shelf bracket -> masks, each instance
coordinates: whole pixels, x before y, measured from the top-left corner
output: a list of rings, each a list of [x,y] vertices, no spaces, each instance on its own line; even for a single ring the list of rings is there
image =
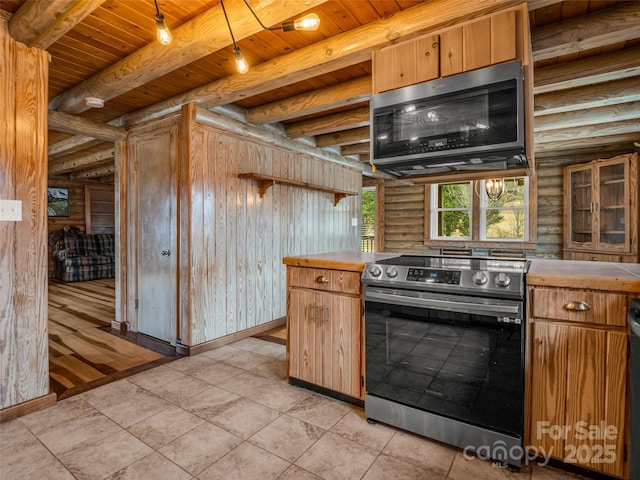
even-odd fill
[[[271,186],[275,185],[276,181],[274,180],[258,180],[259,197],[262,198],[266,192]]]
[[[335,193],[334,196],[334,204],[332,205],[336,206],[340,201],[341,200],[347,196],[347,194],[345,193]]]

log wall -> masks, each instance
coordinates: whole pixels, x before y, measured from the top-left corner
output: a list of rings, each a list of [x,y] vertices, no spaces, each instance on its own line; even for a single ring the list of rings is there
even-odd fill
[[[603,154],[598,152],[591,154],[573,155],[553,157],[536,157],[537,177],[537,249],[527,252],[527,256],[533,258],[550,258],[563,259],[563,168],[569,165],[588,162],[597,158],[607,158],[615,156],[616,152]],[[407,181],[397,180],[385,180],[384,250],[390,252],[434,253],[432,249],[423,245],[424,212],[424,185],[410,185]],[[473,248],[480,253],[482,248]]]
[[[0,199],[17,200],[22,201],[22,222],[0,222],[0,410],[47,395],[49,390],[47,319],[47,157],[47,92],[49,55],[44,51],[15,42],[8,33],[6,21],[0,20],[0,122]]]

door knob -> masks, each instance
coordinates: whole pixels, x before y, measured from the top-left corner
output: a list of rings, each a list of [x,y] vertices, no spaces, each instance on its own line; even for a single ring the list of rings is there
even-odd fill
[[[166,250],[162,250],[161,253],[162,256],[170,256],[171,253],[169,249],[164,249]]]

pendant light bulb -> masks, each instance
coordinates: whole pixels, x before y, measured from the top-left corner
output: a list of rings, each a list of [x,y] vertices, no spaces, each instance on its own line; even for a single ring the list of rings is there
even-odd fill
[[[155,18],[157,30],[157,37],[159,42],[163,45],[167,45],[171,44],[173,38],[171,33],[165,21],[165,19],[162,13],[160,13],[158,6],[156,1],[156,6],[157,12]]]
[[[487,179],[485,182],[485,188],[487,195],[491,200],[495,200],[499,199],[502,195],[504,191],[504,180],[500,178],[494,179]]]
[[[281,27],[283,31],[290,31],[294,30],[301,31],[314,31],[319,28],[320,20],[317,14],[312,13],[294,20],[295,21],[284,22]]]
[[[249,65],[244,57],[242,52],[239,47],[235,46],[233,50],[234,55],[236,64],[236,69],[238,73],[242,74],[246,74],[249,70]]]

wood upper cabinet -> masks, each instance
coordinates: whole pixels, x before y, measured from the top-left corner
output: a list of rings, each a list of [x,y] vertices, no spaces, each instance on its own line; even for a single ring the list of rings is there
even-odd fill
[[[438,35],[431,35],[421,37],[385,48],[373,53],[373,68],[375,73],[373,77],[375,92],[382,92],[438,78],[439,74],[439,40]]]
[[[518,54],[530,41],[518,37],[516,10],[511,9],[438,32],[387,47],[373,52],[373,92],[377,93],[463,72],[523,57],[524,53]]]
[[[564,259],[609,261],[638,263],[638,155],[635,153],[604,160],[600,159],[586,164],[574,165],[566,167],[564,177]]]
[[[588,291],[535,286],[530,288],[529,295],[530,302],[528,363],[529,367],[529,432],[525,444],[538,450],[539,454],[621,478],[626,476],[625,445],[626,435],[628,336],[625,325],[627,298],[623,293]]]
[[[287,313],[288,339],[287,344],[288,376],[358,399],[363,399],[362,379],[362,299],[359,273],[323,269],[296,267],[288,266],[287,271],[288,290],[287,297]]]

